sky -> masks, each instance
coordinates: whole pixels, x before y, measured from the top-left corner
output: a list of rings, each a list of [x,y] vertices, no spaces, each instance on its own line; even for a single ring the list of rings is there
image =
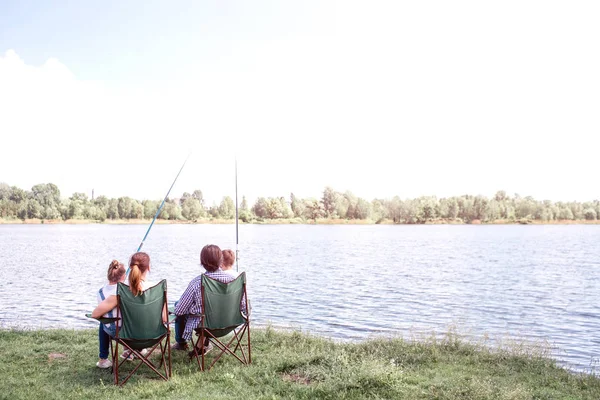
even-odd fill
[[[237,163],[239,197],[280,196],[321,197],[325,185],[366,198],[380,198],[479,194],[491,196],[498,190],[552,200],[590,200],[600,198],[596,157],[600,142],[600,53],[598,49],[600,5],[597,1],[362,1],[343,0],[263,1],[107,1],[99,2],[3,0],[0,6],[0,181],[26,189],[38,183],[56,183],[65,197],[75,192],[116,197],[162,199],[187,156],[188,160],[171,193],[173,198],[200,188],[210,204],[235,193],[235,159]]]

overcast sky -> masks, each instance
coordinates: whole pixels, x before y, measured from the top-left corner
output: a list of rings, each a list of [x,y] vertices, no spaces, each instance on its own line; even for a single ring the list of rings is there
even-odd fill
[[[494,194],[496,190],[554,200],[592,200],[600,197],[597,154],[600,143],[600,2],[594,1],[315,1],[146,1],[60,2],[4,0],[0,6],[0,181],[28,189],[36,183],[57,183],[64,197],[76,192],[161,199],[190,151],[190,158],[171,195],[201,189],[210,202],[234,193],[234,160],[237,153],[240,196],[318,196],[326,185],[367,198]]]

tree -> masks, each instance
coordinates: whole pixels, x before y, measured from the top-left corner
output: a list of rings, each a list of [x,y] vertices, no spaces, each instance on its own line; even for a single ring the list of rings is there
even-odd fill
[[[199,200],[190,196],[185,199],[182,206],[182,216],[188,220],[195,221],[200,218],[205,216],[205,211],[201,204]]]
[[[293,194],[295,193],[291,193],[290,198],[290,204],[291,210],[295,218],[296,217],[302,217],[302,216],[304,212],[304,205],[301,199],[299,199]]]
[[[476,218],[474,218],[473,200],[472,196],[466,195],[458,198],[457,200],[459,207],[459,212],[458,217],[462,219],[465,223],[469,223]]]
[[[359,219],[368,219],[370,216],[372,211],[371,204],[369,202],[362,198],[358,198],[356,208],[355,206],[354,214],[354,218]]]
[[[47,206],[54,207],[59,204],[61,200],[60,196],[60,192],[58,188],[55,184],[49,183],[47,184],[42,184],[34,185],[31,190],[32,198],[36,199],[41,206]]]
[[[118,200],[117,205],[119,217],[123,219],[129,219],[133,217],[133,202],[131,198],[127,197],[119,197]]]
[[[184,192],[180,199],[179,198],[179,203],[182,208],[185,201],[186,200],[193,197],[192,196],[192,195],[187,192]]]
[[[454,219],[458,218],[459,212],[460,212],[459,205],[459,204],[456,198],[450,198],[448,202],[448,218]]]
[[[388,218],[387,215],[387,210],[385,206],[385,201],[381,199],[375,199],[371,202],[372,214],[372,219],[377,222],[375,223],[380,223],[383,219]]]
[[[142,212],[143,218],[149,219],[152,218],[156,215],[159,207],[159,202],[154,200],[144,200],[142,201],[143,213]]]
[[[268,204],[267,200],[263,197],[259,197],[256,201],[252,208],[252,213],[253,211],[255,215],[260,218],[268,218]]]
[[[503,202],[509,199],[505,191],[501,190],[502,191],[499,191],[495,194],[494,199],[498,202]]]
[[[246,223],[250,221],[252,218],[251,211],[249,210],[247,201],[245,196],[243,196],[242,199],[239,210],[239,219]]]
[[[280,204],[281,214],[284,219],[292,218],[294,215],[291,209],[289,204],[287,202],[284,197],[280,197],[278,200]]]
[[[324,191],[323,196],[321,201],[322,203],[324,213],[325,211],[325,216],[329,218],[336,216],[336,202],[338,195],[331,187],[326,187]]]
[[[10,197],[12,193],[12,190],[8,184],[1,182],[0,183],[0,201],[3,200],[10,200]]]
[[[133,199],[132,201],[131,214],[131,218],[140,219],[142,219],[144,214],[144,208],[142,204],[137,200]]]
[[[482,196],[476,196],[473,200],[473,207],[474,219],[481,220],[479,221],[485,220],[486,216],[487,208],[488,204],[488,200]]]
[[[192,193],[192,197],[196,199],[200,202],[201,206],[204,207],[205,203],[204,204],[204,199],[202,191],[197,189]]]
[[[595,210],[592,208],[588,208],[583,211],[584,218],[587,220],[594,220],[597,218],[597,214]]]
[[[433,197],[422,197],[417,200],[418,202],[418,206],[420,209],[416,217],[418,222],[422,223],[433,220],[437,218],[437,199]]]
[[[183,219],[182,213],[180,208],[177,202],[169,200],[170,201],[166,201],[164,205],[160,215],[162,219],[175,220],[179,220]]]
[[[573,215],[572,210],[568,207],[564,206],[566,207],[562,207],[559,212],[559,219],[564,220],[573,220]]]
[[[400,223],[402,205],[402,201],[399,196],[396,196],[390,200],[385,202],[385,205],[387,209],[387,216],[392,219],[394,223]]]
[[[68,210],[67,214],[69,219],[84,219],[86,216],[86,208],[88,208],[89,203],[87,195],[83,193],[75,192],[69,199],[70,201],[68,205]]]
[[[93,203],[101,209],[105,209],[108,205],[109,204],[109,200],[106,196],[102,195],[100,195],[93,200]]]
[[[315,220],[321,218],[325,216],[325,211],[323,210],[322,203],[315,199],[305,199],[305,218]]]
[[[27,213],[28,217],[29,218],[41,218],[42,208],[38,201],[33,198],[28,201]]]
[[[221,218],[228,219],[233,219],[235,216],[235,206],[234,202],[230,196],[227,196],[223,197],[221,202],[218,208],[218,212]]]
[[[303,200],[298,198],[292,193],[291,192],[290,199],[290,206],[294,217],[298,218],[302,218],[304,215],[305,209],[305,205]]]
[[[494,199],[490,201],[489,202],[486,209],[485,214],[482,220],[488,222],[493,222],[499,219],[500,217],[500,209],[499,202]]]
[[[119,219],[118,199],[110,199],[109,202],[106,213],[106,216],[110,219]]]
[[[422,223],[424,222],[419,205],[417,200],[407,200],[402,202],[399,212],[399,221],[409,224]]]
[[[343,218],[352,219],[357,218],[356,213],[356,208],[358,203],[358,199],[351,191],[346,191],[343,196],[338,196],[336,200],[336,213],[339,217]]]

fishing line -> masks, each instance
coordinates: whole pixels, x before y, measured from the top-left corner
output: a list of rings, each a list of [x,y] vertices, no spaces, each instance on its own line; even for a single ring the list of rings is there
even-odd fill
[[[236,272],[240,271],[239,270],[238,259],[239,261],[239,252],[238,248],[239,240],[238,225],[239,221],[238,208],[238,195],[237,174],[237,156],[235,159],[235,195],[236,217]]]

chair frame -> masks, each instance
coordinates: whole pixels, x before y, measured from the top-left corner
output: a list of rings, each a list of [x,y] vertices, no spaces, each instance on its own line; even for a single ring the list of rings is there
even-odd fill
[[[201,287],[202,304],[201,307],[200,322],[198,327],[194,329],[197,335],[197,339],[194,343],[194,338],[192,335],[192,348],[191,357],[195,357],[201,371],[205,371],[205,355],[203,350],[202,354],[198,354],[198,344],[204,344],[206,337],[221,351],[208,367],[209,371],[219,359],[226,353],[233,356],[244,365],[251,365],[251,348],[250,325],[250,312],[249,301],[247,297],[246,282],[243,283],[243,293],[241,297],[240,304],[245,298],[245,315],[241,314],[245,322],[235,327],[210,328],[206,327],[206,317],[205,306],[206,302],[204,285],[202,280]],[[232,329],[226,335],[216,336],[212,331],[217,329]],[[233,331],[233,337],[225,345],[218,337],[224,337]],[[201,280],[210,279],[223,285],[227,285],[236,281],[225,283],[203,275]],[[247,338],[247,357],[243,347],[242,342],[245,334]],[[236,341],[236,347],[232,350],[230,346]],[[235,353],[240,349],[241,357]],[[240,278],[240,274],[236,280]]]
[[[133,340],[129,339],[123,339],[118,336],[121,328],[119,323],[116,324],[116,333],[115,337],[111,337],[110,346],[113,366],[112,370],[114,374],[114,384],[122,387],[129,379],[142,365],[146,365],[161,378],[166,381],[172,376],[172,364],[170,346],[170,326],[168,320],[164,325],[167,331],[162,335],[154,340],[158,341],[152,347],[145,357],[141,352],[131,347],[127,342]],[[119,382],[119,369],[128,359],[119,360],[119,343],[127,349],[140,360],[137,366],[129,373],[125,379]],[[155,366],[149,358],[160,344],[161,356],[159,365]],[[117,292],[117,315],[116,320],[122,320],[121,311],[121,297]],[[167,298],[167,289],[163,290],[163,307],[168,305]],[[159,369],[164,366],[164,375]],[[165,360],[165,350],[169,354]],[[152,287],[158,286],[161,282]],[[113,340],[115,344],[113,347]]]

